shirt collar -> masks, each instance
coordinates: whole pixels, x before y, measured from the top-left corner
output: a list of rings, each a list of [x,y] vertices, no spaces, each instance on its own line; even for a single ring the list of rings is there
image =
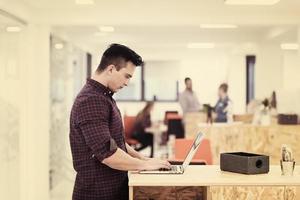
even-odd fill
[[[185,89],[185,91],[189,93],[193,93],[193,90]]]
[[[102,84],[99,82],[90,78],[88,78],[87,81],[87,83],[91,85],[99,92],[106,96],[108,96],[112,97],[114,93],[107,87]]]

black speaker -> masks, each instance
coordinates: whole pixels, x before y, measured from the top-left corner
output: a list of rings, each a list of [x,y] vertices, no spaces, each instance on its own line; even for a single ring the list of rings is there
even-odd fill
[[[268,173],[269,171],[269,156],[250,153],[242,152],[232,152],[230,153],[221,153],[220,158],[220,167],[222,171],[226,171],[245,174],[257,174]]]
[[[298,116],[295,114],[278,114],[278,124],[292,124],[290,125],[294,124],[294,125],[298,123]]]

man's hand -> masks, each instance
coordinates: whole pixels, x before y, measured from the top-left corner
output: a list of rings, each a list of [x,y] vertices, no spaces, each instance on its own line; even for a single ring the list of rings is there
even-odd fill
[[[143,167],[143,170],[156,170],[162,168],[169,169],[171,168],[171,164],[168,161],[155,158],[151,158],[147,160],[146,159]]]
[[[139,159],[146,161],[151,159],[153,158],[147,157],[142,155],[142,157],[141,155]]]

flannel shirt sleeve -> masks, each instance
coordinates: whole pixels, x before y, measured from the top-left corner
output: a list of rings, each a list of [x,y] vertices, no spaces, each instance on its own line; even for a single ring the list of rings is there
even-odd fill
[[[118,147],[115,141],[111,136],[109,128],[110,112],[110,106],[105,97],[97,96],[91,96],[84,100],[80,105],[78,117],[77,119],[79,127],[81,130],[86,144],[91,150],[94,156],[101,162],[106,158],[110,156],[115,153]]]

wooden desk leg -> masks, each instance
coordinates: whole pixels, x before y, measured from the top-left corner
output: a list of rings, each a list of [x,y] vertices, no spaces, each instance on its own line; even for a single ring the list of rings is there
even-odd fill
[[[129,189],[129,200],[133,200],[133,186],[130,186]]]
[[[210,186],[205,186],[204,189],[203,193],[204,197],[204,200],[211,200]]]

